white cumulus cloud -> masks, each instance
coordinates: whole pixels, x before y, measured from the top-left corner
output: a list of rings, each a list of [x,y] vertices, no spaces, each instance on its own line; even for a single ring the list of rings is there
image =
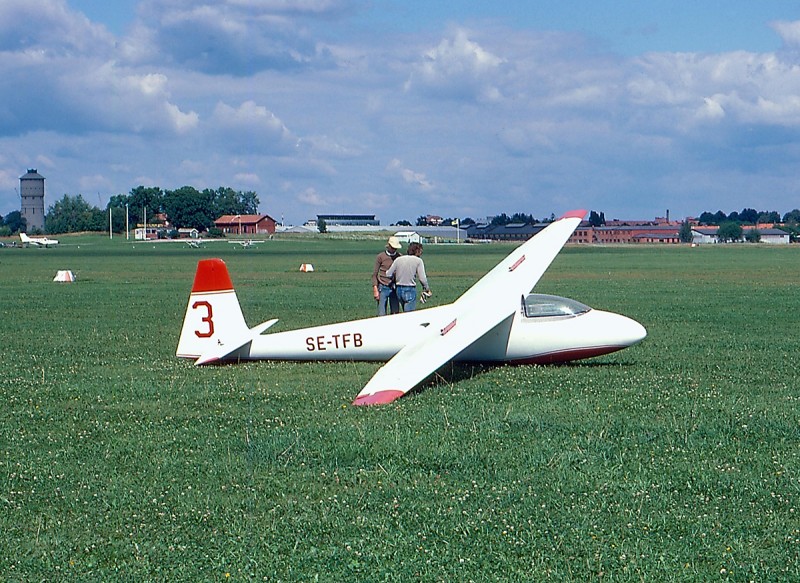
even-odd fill
[[[429,181],[424,173],[417,172],[404,167],[402,163],[399,159],[393,159],[387,164],[386,169],[389,174],[401,177],[403,181],[407,184],[414,186],[423,191],[428,191],[433,189],[433,183]]]
[[[415,66],[411,75],[406,84],[406,90],[418,90],[457,99],[475,99],[481,101],[497,101],[503,96],[498,85],[500,73],[499,69],[504,60],[481,47],[478,43],[470,40],[466,30],[458,29],[451,38],[442,39],[438,46],[426,52],[419,63]]]
[[[217,103],[209,123],[218,139],[226,140],[229,145],[234,145],[238,148],[243,148],[256,152],[271,154],[290,152],[298,141],[275,114],[264,106],[258,104],[252,100],[248,100],[235,107],[223,102]]]

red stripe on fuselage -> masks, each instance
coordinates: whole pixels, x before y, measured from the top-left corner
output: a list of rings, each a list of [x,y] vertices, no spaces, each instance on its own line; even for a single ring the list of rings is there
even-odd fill
[[[627,347],[627,345],[622,346],[607,346],[580,348],[566,350],[540,354],[518,359],[508,360],[507,364],[515,365],[540,364],[540,365],[562,363],[599,356],[615,352]]]
[[[509,267],[509,272],[513,271],[526,259],[525,255],[522,255],[513,265]]]

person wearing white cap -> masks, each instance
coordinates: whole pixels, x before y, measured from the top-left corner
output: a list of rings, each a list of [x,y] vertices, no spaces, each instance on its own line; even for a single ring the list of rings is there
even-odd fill
[[[386,274],[396,258],[399,256],[399,251],[401,244],[397,237],[390,236],[384,250],[376,256],[372,279],[373,287],[373,296],[377,303],[377,312],[380,317],[388,313],[395,314],[400,312],[399,303],[395,287],[394,280]],[[387,301],[388,303],[389,311],[387,312]]]

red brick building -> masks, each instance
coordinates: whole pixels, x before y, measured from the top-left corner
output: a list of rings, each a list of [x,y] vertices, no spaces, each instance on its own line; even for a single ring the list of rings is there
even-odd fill
[[[276,229],[276,221],[268,215],[258,215],[244,214],[242,215],[224,215],[215,220],[215,227],[220,229],[226,234],[250,235],[267,234],[273,234]]]

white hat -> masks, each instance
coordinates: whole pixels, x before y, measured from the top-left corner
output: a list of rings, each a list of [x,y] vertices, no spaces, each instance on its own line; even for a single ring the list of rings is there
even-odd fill
[[[402,246],[400,242],[396,236],[390,236],[388,240],[388,246],[389,246],[395,249],[400,249]]]

